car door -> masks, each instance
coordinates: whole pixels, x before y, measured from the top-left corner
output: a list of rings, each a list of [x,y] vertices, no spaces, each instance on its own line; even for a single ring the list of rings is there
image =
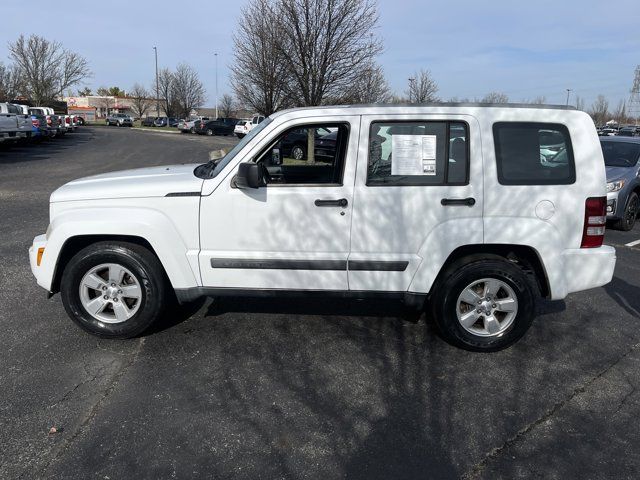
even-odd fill
[[[350,290],[377,291],[407,291],[420,269],[438,267],[429,263],[443,256],[460,244],[483,243],[482,208],[482,163],[479,127],[474,117],[463,115],[366,115],[362,117],[357,178],[355,187],[350,260],[348,261]]]
[[[202,197],[200,222],[201,240],[200,266],[203,285],[210,288],[312,290],[348,290],[346,265],[349,252],[351,216],[359,127],[359,116],[336,116],[287,121],[278,126],[255,147],[251,156],[241,160],[261,162],[269,173],[268,182],[264,187],[253,189],[238,189],[233,181],[238,165],[230,165],[225,178],[211,194]],[[281,145],[288,135],[296,130],[314,131],[328,126],[338,129],[340,133],[335,156],[329,161],[316,162],[314,156],[299,160],[294,160],[282,154]]]

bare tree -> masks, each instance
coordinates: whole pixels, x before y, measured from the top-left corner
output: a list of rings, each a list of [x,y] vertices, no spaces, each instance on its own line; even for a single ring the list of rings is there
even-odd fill
[[[184,63],[179,65],[173,75],[172,87],[173,91],[172,95],[175,101],[177,108],[177,114],[185,118],[189,116],[192,110],[203,105],[205,101],[206,93],[204,86],[194,68]]]
[[[90,96],[92,95],[92,91],[90,88],[86,87],[85,88],[78,90],[78,95],[83,97]]]
[[[137,117],[141,118],[145,117],[151,106],[151,102],[149,98],[149,91],[143,86],[137,83],[129,90],[129,96],[132,100],[132,109],[134,113]]]
[[[63,48],[62,43],[49,41],[42,37],[33,34],[27,38],[22,34],[15,42],[9,44],[9,52],[22,79],[24,93],[37,103],[42,104],[53,99],[57,96],[62,96],[64,91],[80,83],[91,74],[87,61],[80,55]]]
[[[612,115],[614,120],[620,125],[621,124],[627,123],[626,103],[624,100],[620,100],[617,106]]]
[[[481,103],[509,103],[509,97],[504,93],[495,91],[489,93],[482,98]]]
[[[414,74],[409,80],[408,90],[406,91],[410,103],[420,103],[437,102],[439,100],[436,94],[439,88],[436,82],[433,78],[429,70],[422,69]]]
[[[236,109],[236,105],[234,100],[232,96],[228,94],[224,94],[221,98],[219,104],[220,112],[223,117],[233,117],[235,113]]]
[[[17,71],[13,68],[0,63],[0,101],[9,101],[14,99],[20,92],[21,77]]]
[[[593,119],[596,125],[602,125],[608,121],[610,115],[609,110],[609,103],[604,95],[598,95],[597,99],[593,103],[589,113]]]
[[[372,34],[378,23],[377,5],[371,0],[279,0],[276,2],[275,29],[279,35],[275,47],[284,63],[289,78],[285,85],[289,95],[298,105],[309,106],[324,104],[327,98],[341,98],[370,66],[373,60],[382,50],[381,40]]]
[[[585,104],[585,100],[581,97],[576,95],[575,99],[576,105],[576,109],[582,111],[586,111],[585,108],[586,108]]]
[[[105,116],[108,116],[110,111],[113,107],[115,105],[115,101],[114,97],[110,93],[110,89],[105,87],[101,87],[96,90],[97,95],[101,97],[98,101],[100,107],[104,109],[105,113]]]
[[[533,98],[529,103],[538,105],[542,105],[547,103],[547,101],[546,96],[542,95],[543,96],[538,96]]]
[[[160,104],[167,117],[174,117],[178,115],[179,105],[175,96],[176,90],[174,87],[174,74],[167,68],[159,70],[158,77],[158,96]]]
[[[275,45],[280,40],[277,31],[274,27],[276,15],[271,6],[269,0],[254,0],[243,11],[238,25],[238,29],[234,34],[234,63],[231,68],[232,74],[232,83],[235,95],[242,104],[266,116],[290,105],[285,94],[287,80],[287,68]]]
[[[390,89],[381,66],[374,64],[361,71],[360,76],[346,92],[342,98],[334,99],[328,99],[329,102],[337,104],[356,104],[379,103],[388,103],[391,99],[391,94]]]

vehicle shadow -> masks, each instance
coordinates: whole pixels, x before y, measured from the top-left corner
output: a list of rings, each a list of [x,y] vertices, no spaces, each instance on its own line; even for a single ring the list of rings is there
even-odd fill
[[[604,289],[611,298],[622,308],[628,313],[634,317],[640,319],[640,298],[638,295],[638,288],[622,279],[616,276],[614,276],[611,282],[604,286]]]
[[[26,162],[47,160],[56,155],[66,150],[86,143],[94,137],[94,132],[90,130],[81,128],[75,132],[66,135],[62,137],[50,138],[15,144],[7,144],[0,146],[0,164],[12,164]]]

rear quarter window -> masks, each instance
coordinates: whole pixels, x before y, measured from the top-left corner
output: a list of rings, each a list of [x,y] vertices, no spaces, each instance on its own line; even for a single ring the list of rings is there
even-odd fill
[[[575,182],[575,166],[573,150],[569,133],[567,127],[561,124],[521,122],[500,122],[493,125],[493,130],[498,177],[499,182],[504,185],[560,185],[571,184]]]

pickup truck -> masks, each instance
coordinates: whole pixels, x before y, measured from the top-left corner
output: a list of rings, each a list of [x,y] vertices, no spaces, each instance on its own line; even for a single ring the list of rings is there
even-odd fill
[[[0,103],[0,142],[14,142],[27,137],[27,133],[24,127],[24,120],[21,109],[14,105],[9,103]],[[31,135],[30,118],[29,119],[29,136]]]
[[[487,352],[509,347],[526,333],[535,318],[537,298],[561,300],[570,294],[610,283],[616,262],[615,248],[604,244],[607,195],[603,153],[591,116],[569,106],[461,104],[431,105],[373,105],[308,108],[281,111],[264,120],[223,157],[201,164],[162,166],[95,175],[68,183],[51,194],[47,232],[34,238],[28,255],[37,283],[51,294],[58,293],[71,320],[89,333],[108,338],[136,337],[162,316],[173,300],[188,302],[203,296],[323,295],[327,297],[393,299],[427,311],[446,340],[465,349]],[[540,139],[553,134],[562,153],[552,164],[542,161],[540,151],[549,146]],[[300,159],[282,148],[290,136],[307,137],[307,153]],[[579,331],[584,319],[566,315],[572,329]],[[314,143],[331,134],[330,147]],[[322,162],[314,150],[323,150]],[[541,340],[553,343],[553,335]]]
[[[64,135],[67,131],[66,126],[62,122],[62,118],[54,113],[53,109],[49,107],[30,107],[28,112],[32,115],[41,116],[45,118],[46,124],[50,132],[50,136],[55,137]]]

